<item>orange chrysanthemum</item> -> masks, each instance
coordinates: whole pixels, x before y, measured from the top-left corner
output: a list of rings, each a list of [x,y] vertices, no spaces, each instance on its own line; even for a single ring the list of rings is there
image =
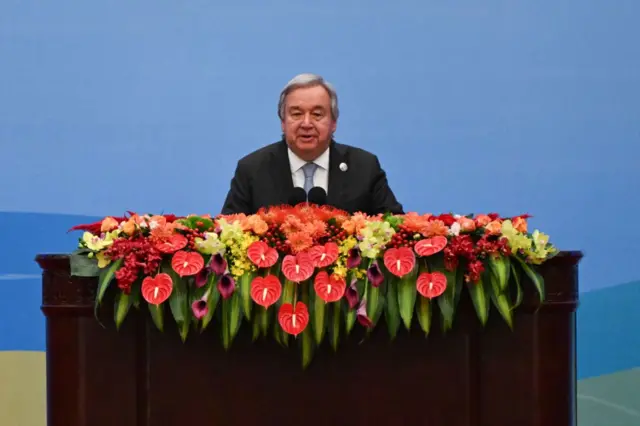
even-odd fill
[[[287,244],[290,246],[293,253],[298,253],[307,250],[313,246],[313,238],[307,233],[303,231],[298,231],[300,232],[295,232],[289,235],[287,239]]]
[[[448,227],[444,223],[443,221],[439,220],[432,220],[427,223],[420,231],[422,235],[428,238],[435,236],[447,236],[449,231]]]
[[[403,225],[408,231],[416,233],[420,232],[429,225],[429,219],[432,215],[430,214],[420,215],[414,212],[409,212],[404,216]]]

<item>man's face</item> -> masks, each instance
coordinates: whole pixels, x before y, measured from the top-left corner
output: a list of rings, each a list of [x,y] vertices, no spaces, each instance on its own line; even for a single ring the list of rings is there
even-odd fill
[[[337,124],[331,114],[331,100],[329,94],[323,86],[317,86],[299,88],[292,91],[286,96],[284,118],[282,122],[282,130],[289,147],[301,158],[307,161],[312,161],[325,151],[331,141],[331,135],[335,132]]]

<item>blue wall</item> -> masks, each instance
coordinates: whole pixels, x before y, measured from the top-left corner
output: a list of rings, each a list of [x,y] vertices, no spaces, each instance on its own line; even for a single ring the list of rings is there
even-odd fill
[[[579,312],[580,377],[591,377],[640,365],[640,342],[628,324],[638,323],[638,283],[616,287],[639,280],[640,232],[635,215],[640,209],[640,115],[640,30],[637,24],[640,3],[632,0],[611,2],[545,1],[411,1],[235,2],[104,2],[61,1],[33,4],[7,0],[0,4],[0,225],[3,243],[0,248],[0,350],[45,350],[35,253],[72,250],[77,236],[65,234],[70,225],[127,210],[185,213],[219,212],[237,158],[280,137],[276,108],[280,88],[297,72],[319,72],[336,85],[342,106],[336,139],[376,152],[387,171],[392,186],[408,211],[533,213],[532,225],[548,233],[561,249],[585,251],[580,268],[583,304]]]

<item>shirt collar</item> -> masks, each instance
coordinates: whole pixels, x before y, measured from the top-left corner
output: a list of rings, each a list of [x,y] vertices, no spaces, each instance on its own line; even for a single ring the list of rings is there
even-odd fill
[[[289,161],[291,168],[291,172],[294,173],[304,166],[307,162],[299,157],[288,147],[288,153]],[[328,148],[319,156],[312,162],[325,170],[328,170],[329,162],[329,154],[330,148]]]

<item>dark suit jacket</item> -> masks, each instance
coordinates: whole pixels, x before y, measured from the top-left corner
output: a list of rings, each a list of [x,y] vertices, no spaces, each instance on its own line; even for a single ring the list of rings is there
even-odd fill
[[[327,204],[351,213],[362,212],[369,214],[388,213],[403,214],[403,207],[396,199],[388,184],[386,176],[376,156],[364,150],[332,141],[330,147]],[[286,142],[282,140],[253,152],[239,160],[221,214],[241,213],[252,214],[262,207],[287,204],[293,191],[294,186],[289,162]],[[348,167],[347,171],[341,171],[338,166],[344,162]]]

